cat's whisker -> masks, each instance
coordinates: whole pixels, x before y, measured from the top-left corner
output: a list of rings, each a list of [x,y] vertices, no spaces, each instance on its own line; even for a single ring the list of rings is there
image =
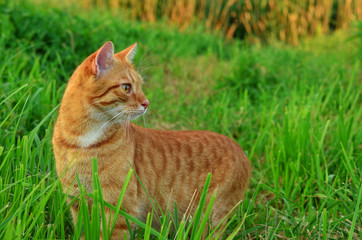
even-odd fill
[[[156,64],[151,63],[147,63],[149,64],[146,64],[142,66],[141,65],[139,69],[138,72],[142,71],[145,67],[153,66]]]
[[[146,50],[141,57],[139,63],[138,61],[137,70],[138,72],[139,67],[142,65],[144,57],[150,50],[150,48]]]
[[[146,117],[150,119],[157,119],[157,117],[158,119],[157,114],[155,114],[152,110],[148,110],[145,114],[145,118]]]
[[[93,113],[90,115],[94,118],[96,118],[103,115],[107,115],[109,116],[107,117],[112,117],[108,115],[111,113],[112,112],[125,111],[123,110],[127,109],[127,106],[119,106],[115,108],[114,107],[110,107],[110,109],[106,110],[103,109],[103,111],[97,113]],[[87,121],[86,119],[85,121]]]
[[[119,116],[123,115],[125,113],[123,111],[119,113],[109,120],[103,124],[99,130],[97,131],[97,135],[101,130],[102,128],[103,130],[103,126],[104,127],[110,122],[114,119],[118,117]]]
[[[144,61],[147,60],[152,57],[156,55],[150,55],[144,59]],[[144,67],[142,65],[143,61],[142,64],[141,62],[139,68],[140,68]],[[150,62],[149,65],[151,64]]]
[[[126,107],[122,107],[115,109],[111,109],[101,112],[91,115],[94,117],[100,116],[106,114],[108,114],[115,111],[122,111],[128,108]]]
[[[128,113],[126,113],[124,114],[125,120],[124,121],[123,128],[124,136],[127,137],[127,133],[128,121]]]
[[[149,50],[148,48],[142,56],[140,61],[139,62],[138,66],[137,67],[137,71],[139,71],[139,67],[141,67],[143,62],[146,60],[144,59],[145,55],[152,49],[150,47]]]
[[[143,69],[140,71],[140,74],[142,74],[146,71],[152,69],[163,69],[160,67],[147,67]]]
[[[144,124],[146,137],[148,136],[147,129],[146,120],[145,119],[145,115],[142,115],[143,121]],[[147,113],[147,112],[146,111],[146,113]]]
[[[125,126],[126,124],[125,130],[126,128],[126,137],[130,137],[129,133],[130,134],[129,128],[130,130],[130,122],[131,116],[127,115],[126,118],[126,122]]]
[[[148,56],[143,60],[147,60],[156,55],[154,54],[152,54]],[[140,65],[140,67],[141,67],[145,66],[141,64],[143,64],[143,61]],[[148,61],[148,64],[152,64],[152,62],[150,61]]]
[[[127,130],[128,126],[127,115],[125,117],[126,119],[124,123],[124,132],[126,138],[127,136]]]
[[[140,62],[141,67],[142,65],[143,64],[141,63],[146,62],[146,60],[150,59],[150,58],[158,55],[154,53],[150,53],[146,58],[144,58],[142,62]],[[147,61],[150,62],[152,61]],[[151,50],[150,48],[149,50]]]
[[[105,115],[110,112],[115,110],[111,109],[111,110],[104,112],[92,114],[92,118],[95,119],[93,118],[98,118],[100,116]],[[89,119],[85,118],[86,119],[84,119],[79,123],[89,123]],[[119,109],[119,111],[124,110],[125,108],[123,109]],[[110,116],[108,115],[108,117],[112,117]]]
[[[129,138],[130,136],[130,131],[131,133],[130,128],[131,117],[129,117],[128,124],[128,129],[127,127],[128,133]]]
[[[158,65],[159,65],[159,64],[148,62],[148,64],[145,64],[139,67],[138,72],[140,73],[147,67]]]
[[[152,69],[163,69],[161,67],[149,65],[147,66],[146,66],[142,69],[141,73],[145,71],[145,70]]]

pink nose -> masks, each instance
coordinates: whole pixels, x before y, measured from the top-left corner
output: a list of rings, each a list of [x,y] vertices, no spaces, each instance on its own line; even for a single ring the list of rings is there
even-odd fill
[[[147,100],[141,104],[146,110],[149,105],[149,101]]]

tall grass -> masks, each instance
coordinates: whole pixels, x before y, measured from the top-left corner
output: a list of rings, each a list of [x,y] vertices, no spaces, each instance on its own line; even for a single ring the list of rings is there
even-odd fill
[[[151,117],[146,120],[147,127],[162,129],[202,129],[222,133],[236,140],[245,150],[252,163],[253,175],[245,199],[227,221],[224,239],[265,239],[286,238],[361,239],[361,214],[362,118],[360,39],[350,38],[348,31],[304,41],[294,48],[277,43],[270,46],[246,46],[238,41],[230,42],[194,29],[185,35],[171,28],[157,28],[150,24],[122,21],[107,12],[95,11],[84,13],[31,5],[26,2],[1,4],[0,71],[0,239],[78,239],[83,234],[97,238],[101,226],[112,231],[112,225],[106,227],[101,210],[107,207],[139,226],[137,230],[130,229],[133,239],[197,239],[205,228],[211,238],[217,232],[210,228],[206,218],[200,218],[200,211],[192,219],[187,216],[180,222],[174,221],[180,213],[165,212],[157,216],[161,224],[161,229],[152,229],[152,221],[157,211],[150,213],[145,223],[121,210],[122,194],[119,199],[117,208],[103,201],[97,175],[96,160],[93,161],[94,193],[82,191],[80,195],[82,213],[74,228],[68,205],[55,169],[51,143],[52,128],[67,79],[82,60],[107,40],[113,40],[117,51],[138,40],[140,47],[135,62],[145,77],[144,90],[150,102]],[[84,199],[91,196],[95,201],[90,216]],[[198,208],[207,210],[211,203],[201,201]]]
[[[295,45],[303,38],[307,36],[313,36],[321,33],[325,34],[338,29],[345,29],[350,25],[351,21],[358,20],[362,20],[362,5],[360,0],[314,0],[310,1],[288,0],[269,0],[265,1],[237,0],[170,0],[166,1],[158,0],[146,0],[142,1],[132,0],[83,0],[79,1],[67,0],[64,3],[73,4],[77,3],[85,9],[89,9],[95,7],[99,9],[108,8],[115,12],[125,12],[129,18],[145,21],[154,22],[158,20],[165,20],[172,25],[177,25],[182,31],[188,27],[201,24],[207,29],[215,31],[222,31],[227,38],[245,38],[252,42],[261,40],[265,41],[271,38],[277,39]]]

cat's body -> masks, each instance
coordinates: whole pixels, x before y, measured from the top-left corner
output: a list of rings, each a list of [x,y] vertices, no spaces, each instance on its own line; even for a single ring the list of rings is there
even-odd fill
[[[188,210],[192,214],[197,205],[199,196],[208,172],[213,173],[209,190],[210,194],[217,189],[217,194],[213,209],[213,225],[217,224],[243,197],[251,174],[249,161],[240,147],[232,140],[222,135],[205,131],[162,131],[143,128],[126,122],[145,113],[149,103],[142,92],[141,86],[142,80],[130,63],[135,51],[134,45],[113,56],[113,44],[108,42],[98,51],[86,59],[77,69],[69,82],[63,98],[58,119],[54,129],[53,142],[57,171],[61,179],[65,191],[69,190],[71,195],[77,195],[79,191],[75,179],[76,172],[88,191],[92,191],[91,158],[98,158],[98,171],[104,199],[115,206],[125,179],[131,165],[134,168],[150,197],[158,203],[163,210],[172,210],[176,200],[180,218]],[[133,176],[128,186],[122,207],[130,214],[144,219],[152,209],[152,203],[137,178]],[[120,239],[127,228],[126,221],[119,216],[111,239]],[[74,220],[79,212],[76,203],[71,208]]]

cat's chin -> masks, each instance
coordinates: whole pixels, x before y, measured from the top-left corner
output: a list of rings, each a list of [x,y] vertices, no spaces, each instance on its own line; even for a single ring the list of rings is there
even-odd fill
[[[147,112],[147,109],[144,110],[139,113],[134,113],[130,115],[130,120],[134,120],[142,116],[143,115]]]
[[[121,118],[116,120],[116,122],[121,123],[122,123],[134,120],[140,117],[146,113],[147,111],[147,109],[144,110],[134,111],[133,111],[129,113],[128,113],[126,118]]]

